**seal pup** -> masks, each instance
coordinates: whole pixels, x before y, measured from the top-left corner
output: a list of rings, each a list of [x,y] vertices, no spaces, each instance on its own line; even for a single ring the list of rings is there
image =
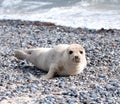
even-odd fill
[[[87,62],[86,61],[85,50],[81,45],[77,44],[69,44],[71,45],[65,44],[61,44],[51,48],[37,48],[33,49],[17,50],[15,52],[15,57],[17,57],[19,59],[23,60],[25,59],[29,61],[41,70],[49,72],[46,74],[41,77],[47,79],[52,78],[56,75],[62,76],[75,75],[81,73],[86,66]]]

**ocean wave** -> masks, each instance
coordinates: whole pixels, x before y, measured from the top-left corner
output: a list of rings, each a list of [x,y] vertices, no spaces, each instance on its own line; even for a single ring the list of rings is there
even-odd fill
[[[107,28],[105,29],[113,28],[120,29],[120,23],[119,25],[120,19],[120,8],[118,4],[120,4],[120,1],[118,0],[107,0],[107,3],[106,0],[68,0],[64,1],[56,0],[48,0],[44,1],[40,0],[3,0],[1,1],[0,2],[0,19],[17,19],[35,21],[52,22],[58,25],[61,25],[75,27],[82,27],[98,29],[101,28]]]

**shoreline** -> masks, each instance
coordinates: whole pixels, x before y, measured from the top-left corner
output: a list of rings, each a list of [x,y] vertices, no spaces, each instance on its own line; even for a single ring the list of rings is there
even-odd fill
[[[108,29],[110,30],[103,29],[97,30],[93,29],[93,30],[85,28],[76,28],[61,26],[57,26],[51,23],[46,23],[37,21],[35,22],[28,21],[12,20],[0,20],[0,79],[0,103],[14,104],[18,103],[19,104],[46,104],[44,103],[51,104],[88,104],[92,103],[95,104],[99,103],[100,104],[104,103],[106,104],[110,103],[115,104],[120,103],[119,97],[120,95],[120,79],[119,81],[120,75],[120,30],[114,29]],[[80,74],[75,76],[63,77],[58,77],[48,80],[41,79],[40,76],[45,73],[35,67],[30,63],[25,60],[24,61],[18,60],[14,57],[14,51],[17,49],[21,49],[37,47],[52,47],[58,44],[70,44],[72,43],[78,43],[82,45],[86,50],[87,62],[87,68]]]
[[[2,19],[4,20],[0,20],[0,23],[3,23],[10,24],[11,21],[16,23],[19,25],[29,25],[33,24],[31,25],[42,26],[49,26],[47,27],[51,26],[62,27],[76,29],[81,29],[85,30],[86,29],[90,31],[94,31],[99,32],[103,31],[104,33],[104,31],[107,32],[114,30],[116,30],[120,31],[120,29],[111,28],[113,29],[109,28],[111,29],[100,28],[102,29],[91,29],[84,27],[85,28],[80,27],[76,28],[69,26],[56,25],[55,23],[49,22],[36,21],[22,20],[17,19],[19,20],[6,19]],[[17,23],[17,22],[18,22],[19,23]]]

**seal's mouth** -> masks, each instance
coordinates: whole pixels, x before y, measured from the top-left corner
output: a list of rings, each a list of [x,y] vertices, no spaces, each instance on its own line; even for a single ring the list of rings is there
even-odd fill
[[[78,57],[74,57],[73,60],[74,63],[80,63],[80,58]]]
[[[80,62],[80,59],[75,59],[75,62],[78,63]]]

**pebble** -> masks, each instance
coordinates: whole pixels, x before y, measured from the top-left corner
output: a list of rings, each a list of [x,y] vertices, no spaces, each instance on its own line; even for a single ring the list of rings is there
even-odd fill
[[[67,101],[68,104],[77,104],[76,101],[71,98],[68,98]]]
[[[110,84],[108,84],[107,83],[106,88],[108,91],[111,90],[115,90],[115,87]]]
[[[120,30],[115,29],[110,31],[104,29],[98,30],[90,30],[86,28],[76,28],[52,25],[48,23],[35,22],[15,20],[0,20],[0,35],[0,93],[0,102],[5,99],[7,100],[11,99],[11,102],[19,103],[23,104],[27,104],[28,100],[32,104],[90,104],[119,104],[120,102],[120,62],[120,34]],[[71,43],[79,43],[85,47],[87,59],[88,64],[84,71],[80,74],[75,76],[63,77],[59,77],[48,80],[44,80],[39,77],[43,74],[47,74],[35,67],[30,63],[25,60],[24,61],[18,60],[14,57],[14,50],[18,49],[22,49],[38,47],[52,47],[58,44],[69,44]],[[23,99],[22,97],[26,98],[24,101],[19,99]]]
[[[8,91],[6,92],[6,96],[11,97],[11,93],[12,92]]]
[[[67,84],[66,83],[61,81],[58,86],[61,88],[68,88]]]
[[[68,95],[74,97],[78,97],[77,91],[75,90],[70,90],[70,91],[62,93],[64,95]]]

